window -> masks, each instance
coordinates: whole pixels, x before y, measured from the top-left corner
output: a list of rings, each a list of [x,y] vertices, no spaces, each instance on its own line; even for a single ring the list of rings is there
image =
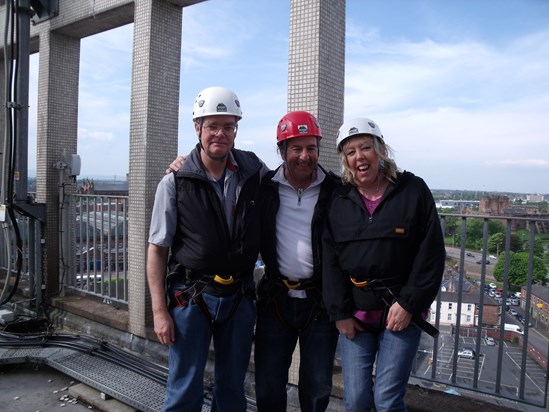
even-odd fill
[[[472,306],[473,305],[469,304],[467,306],[467,311],[470,312],[472,311]]]
[[[452,321],[452,314],[450,313],[449,312],[447,320],[450,321]]]
[[[452,310],[453,303],[448,303],[448,309],[451,310]]]

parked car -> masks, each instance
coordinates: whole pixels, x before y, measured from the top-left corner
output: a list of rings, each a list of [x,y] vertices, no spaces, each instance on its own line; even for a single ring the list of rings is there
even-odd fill
[[[475,263],[480,264],[484,263],[482,261],[482,260],[480,260]],[[489,262],[491,261],[487,260],[485,262],[487,265],[491,263]]]
[[[489,287],[493,289],[496,289],[497,287],[497,285],[495,283],[491,282],[490,284],[489,282]]]
[[[470,359],[474,359],[475,357],[475,350],[471,348],[464,348],[458,352],[458,357],[460,357]]]
[[[511,315],[516,317],[518,314],[518,313],[515,309],[511,308],[509,311],[509,312]]]
[[[492,337],[486,337],[486,345],[491,346],[495,346],[496,344],[495,339]]]
[[[489,258],[493,259],[497,259],[498,258],[494,255],[489,255]]]
[[[466,256],[474,258],[476,256],[472,253],[468,252],[467,251]]]
[[[515,316],[518,321],[521,322],[522,322],[523,317],[522,315],[517,313],[517,315]]]
[[[526,323],[526,321],[524,317],[523,316],[520,320],[521,323],[525,325]],[[528,322],[528,326],[531,327],[534,325],[530,322]]]

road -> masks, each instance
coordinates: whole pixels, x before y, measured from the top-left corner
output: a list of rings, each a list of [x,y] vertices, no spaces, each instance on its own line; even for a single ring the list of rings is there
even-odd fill
[[[484,338],[480,343],[480,348],[478,369],[474,369],[476,359],[457,358],[456,369],[454,369],[454,357],[457,351],[465,347],[476,348],[476,336],[461,336],[457,347],[455,347],[455,336],[448,330],[441,328],[441,333],[438,339],[436,373],[436,377],[440,385],[446,381],[450,386],[455,378],[456,385],[471,389],[473,385],[475,373],[477,373],[478,387],[482,392],[495,393],[496,389],[496,383],[499,379],[501,395],[505,396],[514,397],[519,395],[521,373],[522,369],[522,347],[506,341],[502,342],[498,339],[495,346],[487,346]],[[508,406],[518,411],[539,412],[547,411],[533,404],[543,404],[546,383],[545,369],[536,362],[532,357],[528,354],[524,370],[525,378],[525,400],[532,405],[511,402]],[[431,375],[433,366],[430,361],[432,357],[433,341],[427,337],[422,337],[418,354],[418,362],[413,376],[420,379]],[[499,358],[500,343],[503,343],[501,364]]]
[[[475,262],[482,260],[482,252],[473,252],[465,249],[464,263],[465,275],[480,278],[481,274],[482,265]],[[451,247],[447,246],[446,248],[447,256],[451,257],[458,262],[458,267],[459,269],[460,255],[461,251],[460,248]],[[497,259],[486,258],[491,263],[486,265],[486,279],[490,281],[494,280],[493,275],[493,266],[497,263]],[[467,253],[470,253],[474,256],[467,256]]]

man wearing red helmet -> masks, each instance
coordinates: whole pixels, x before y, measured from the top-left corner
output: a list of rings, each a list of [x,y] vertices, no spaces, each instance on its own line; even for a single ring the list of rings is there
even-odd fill
[[[332,386],[333,363],[338,337],[338,331],[329,319],[323,306],[321,292],[321,257],[320,253],[321,235],[327,203],[334,188],[340,185],[340,178],[327,172],[318,164],[319,144],[322,134],[318,120],[308,112],[298,111],[286,114],[279,122],[277,129],[277,142],[283,164],[262,179],[261,208],[261,255],[265,265],[265,274],[257,286],[258,302],[255,343],[255,369],[257,406],[259,412],[280,412],[286,410],[288,374],[296,344],[299,338],[300,352],[299,381],[299,398],[301,410],[307,412],[325,411],[328,405]]]

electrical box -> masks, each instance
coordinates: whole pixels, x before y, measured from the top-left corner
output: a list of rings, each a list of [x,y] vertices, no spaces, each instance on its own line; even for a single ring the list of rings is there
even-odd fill
[[[4,309],[0,309],[0,323],[4,325],[9,322],[12,322],[14,319],[14,313],[10,310]]]
[[[77,154],[72,154],[71,157],[69,167],[69,172],[70,176],[76,176],[80,175],[81,165],[81,159],[79,155]]]

